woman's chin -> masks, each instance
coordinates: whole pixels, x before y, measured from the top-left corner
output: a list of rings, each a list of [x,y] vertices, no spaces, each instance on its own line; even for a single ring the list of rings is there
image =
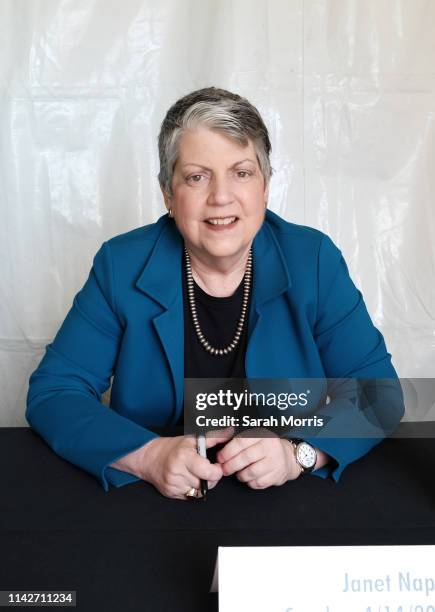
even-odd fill
[[[207,247],[204,251],[208,256],[217,260],[226,258],[230,259],[238,256],[242,256],[244,249],[242,245],[228,244],[220,244],[218,245],[207,245]]]

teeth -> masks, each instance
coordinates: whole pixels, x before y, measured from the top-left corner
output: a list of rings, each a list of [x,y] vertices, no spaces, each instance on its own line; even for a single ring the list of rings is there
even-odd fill
[[[236,220],[236,217],[228,217],[230,218],[220,219],[208,219],[207,222],[212,224],[215,225],[226,225],[232,223]]]

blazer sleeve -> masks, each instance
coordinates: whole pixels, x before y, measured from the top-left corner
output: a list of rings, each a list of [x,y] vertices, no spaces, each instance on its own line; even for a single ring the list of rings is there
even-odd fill
[[[110,464],[158,436],[154,433],[126,418],[101,403],[101,395],[109,388],[123,332],[122,326],[115,312],[114,303],[110,246],[105,242],[94,258],[93,265],[86,283],[75,297],[72,306],[52,343],[47,345],[45,354],[36,370],[30,377],[27,401],[26,417],[30,425],[58,455],[94,475],[101,483],[106,492],[109,488],[109,483],[116,487],[141,480],[134,475],[112,468]]]
[[[318,267],[318,302],[314,336],[328,382],[328,393],[330,400],[319,412],[325,417],[326,425],[319,436],[305,439],[334,458],[332,464],[313,472],[322,478],[331,475],[337,481],[347,465],[361,457],[395,429],[404,414],[403,393],[382,335],[372,323],[361,294],[352,281],[341,253],[328,236],[323,235],[319,248]]]

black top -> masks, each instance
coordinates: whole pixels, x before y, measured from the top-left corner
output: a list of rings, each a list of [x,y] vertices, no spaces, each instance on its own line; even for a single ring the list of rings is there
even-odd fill
[[[225,355],[219,356],[211,355],[201,345],[197,337],[193,322],[188,299],[185,260],[183,256],[182,265],[184,316],[184,378],[245,378],[245,358],[247,343],[247,314],[241,337],[236,349]],[[225,348],[233,340],[240,317],[243,299],[244,280],[243,278],[237,289],[230,297],[217,297],[209,295],[194,282],[194,290],[196,309],[202,333],[212,346],[216,348]],[[252,278],[248,303],[247,313],[249,313],[249,303],[252,292]],[[183,426],[183,412],[177,424]]]

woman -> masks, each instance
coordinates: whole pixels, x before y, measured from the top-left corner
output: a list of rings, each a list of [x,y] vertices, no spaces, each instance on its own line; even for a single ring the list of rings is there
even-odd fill
[[[155,223],[105,241],[95,257],[90,275],[36,371],[31,375],[26,416],[31,426],[45,439],[57,454],[97,476],[106,489],[142,479],[153,484],[164,496],[180,499],[197,496],[202,478],[213,488],[223,476],[234,475],[251,488],[264,488],[298,478],[303,471],[337,480],[346,465],[362,456],[379,441],[375,438],[304,440],[304,458],[297,452],[301,443],[278,437],[250,438],[234,436],[229,429],[207,441],[209,447],[222,443],[214,464],[197,454],[193,436],[160,437],[149,428],[182,423],[183,378],[342,378],[397,378],[381,334],[373,326],[361,296],[350,279],[345,262],[329,238],[317,230],[288,223],[267,209],[269,182],[272,173],[269,160],[270,144],[267,130],[257,110],[246,99],[224,90],[208,87],[183,97],[172,106],[163,121],[159,138],[160,171],[159,180],[168,213]],[[359,417],[356,406],[343,397],[334,397],[324,410],[337,421]],[[396,424],[403,414],[400,399],[382,410],[389,414],[389,423]],[[112,375],[111,411],[100,403],[102,393],[109,387]]]

